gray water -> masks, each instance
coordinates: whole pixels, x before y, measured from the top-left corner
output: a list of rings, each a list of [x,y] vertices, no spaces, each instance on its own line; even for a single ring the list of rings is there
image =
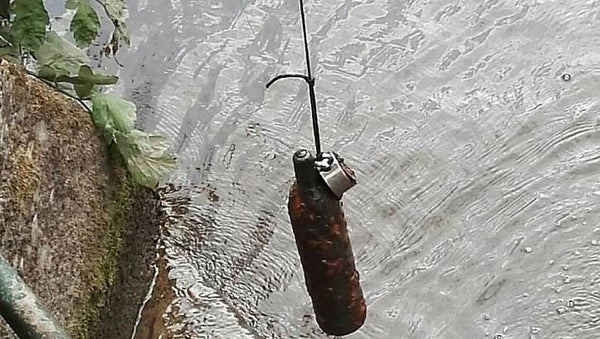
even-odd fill
[[[368,308],[366,325],[347,338],[600,338],[600,49],[600,1],[518,0],[429,0],[321,0],[307,2],[306,8],[324,149],[338,151],[355,171],[360,183],[343,197],[351,239]],[[291,155],[296,149],[313,147],[307,88],[301,81],[284,80],[267,91],[263,85],[276,73],[305,71],[297,0],[130,0],[131,47],[120,52],[122,92],[139,106],[139,128],[167,135],[180,168],[166,181],[177,187],[166,192],[165,209],[169,215],[163,240],[178,296],[165,315],[176,338],[326,338],[315,323],[287,213],[287,193],[293,177]]]

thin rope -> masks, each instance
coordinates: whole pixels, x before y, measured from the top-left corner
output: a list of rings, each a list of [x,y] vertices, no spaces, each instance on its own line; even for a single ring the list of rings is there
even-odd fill
[[[317,105],[315,92],[314,87],[314,79],[312,76],[310,60],[310,56],[308,42],[303,0],[299,0],[302,25],[306,60],[307,68],[307,80],[309,87],[309,91],[313,128],[317,157],[321,152],[320,136],[319,131],[317,111]]]

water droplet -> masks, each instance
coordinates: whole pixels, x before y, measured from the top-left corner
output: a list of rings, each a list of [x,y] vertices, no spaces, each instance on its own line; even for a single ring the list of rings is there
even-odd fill
[[[575,305],[575,304],[574,300],[568,300],[567,305],[569,307],[574,307]]]
[[[581,252],[578,250],[577,250],[573,253],[577,256],[581,256]]]
[[[532,248],[530,247],[526,247],[524,250],[525,253],[530,253],[532,252]]]
[[[598,241],[596,240],[592,240],[591,243],[593,246],[597,246],[598,245]]]
[[[569,266],[567,265],[562,265],[562,269],[565,271],[568,271],[569,270]]]
[[[570,75],[572,74],[566,73],[564,74],[563,74],[561,78],[562,78],[563,81],[567,81],[567,82],[571,80],[572,76]]]
[[[387,309],[385,312],[387,317],[390,318],[397,318],[399,314],[399,310],[394,307],[390,308],[392,309]]]
[[[571,220],[576,221],[578,219],[576,215],[571,215]]]
[[[532,327],[534,326],[530,327],[530,333],[535,334],[539,333],[540,329],[536,327]]]
[[[556,308],[556,310],[557,314],[561,315],[566,313],[568,309],[564,306],[560,306]]]
[[[549,263],[549,265],[553,265],[554,264],[554,260],[550,260]]]
[[[529,294],[528,293],[524,293],[523,296],[525,298],[529,297]]]
[[[483,314],[482,316],[483,320],[487,320],[486,321],[490,320],[490,316],[487,314]]]

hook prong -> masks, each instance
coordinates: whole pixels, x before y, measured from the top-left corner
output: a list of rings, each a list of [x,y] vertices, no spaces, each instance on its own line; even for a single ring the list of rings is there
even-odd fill
[[[266,84],[267,89],[276,81],[285,78],[301,78],[305,80],[309,87],[309,95],[312,119],[314,137],[317,154],[318,157],[321,153],[321,149],[318,122],[316,96],[314,86],[314,79],[312,75],[311,68],[309,48],[308,42],[303,0],[299,0],[303,37],[305,52],[307,71],[307,75],[299,74],[286,74],[278,75]]]
[[[282,75],[278,75],[271,80],[266,84],[266,88],[268,88],[274,83],[279,80],[286,78],[300,78],[304,80],[308,83],[310,84],[308,77],[303,74],[280,74]]]

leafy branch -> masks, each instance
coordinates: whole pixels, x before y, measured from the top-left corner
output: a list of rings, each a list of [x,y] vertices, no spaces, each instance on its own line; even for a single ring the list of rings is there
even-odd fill
[[[114,144],[122,157],[131,176],[139,184],[153,188],[163,176],[175,168],[175,160],[168,155],[166,139],[161,136],[149,134],[135,129],[136,109],[135,104],[111,94],[101,94],[101,86],[112,85],[118,81],[118,76],[103,74],[101,70],[90,67],[90,61],[86,53],[91,43],[98,39],[101,26],[99,15],[95,7],[100,7],[113,26],[111,37],[103,47],[104,54],[113,57],[121,45],[130,43],[126,27],[128,12],[124,0],[97,0],[93,3],[88,0],[66,0],[66,9],[75,11],[70,24],[70,30],[75,44],[53,31],[48,30],[49,18],[43,0],[0,0],[0,56],[10,60],[21,60],[25,54],[30,55],[37,61],[37,71],[33,75],[49,84],[53,84],[55,89],[79,101],[91,114],[93,121],[109,145]],[[91,100],[91,108],[85,102]],[[72,90],[66,90],[64,86],[69,86]]]

